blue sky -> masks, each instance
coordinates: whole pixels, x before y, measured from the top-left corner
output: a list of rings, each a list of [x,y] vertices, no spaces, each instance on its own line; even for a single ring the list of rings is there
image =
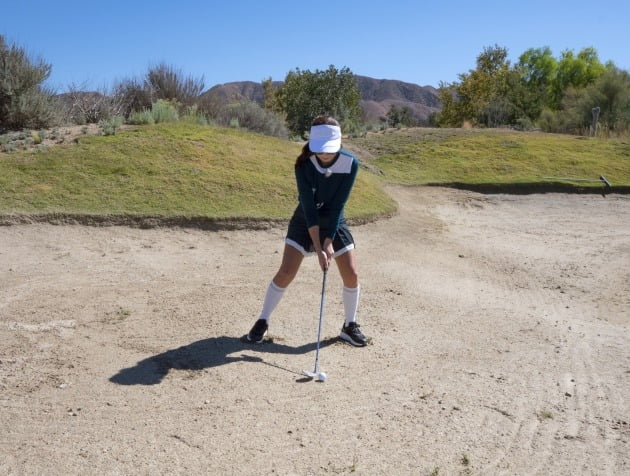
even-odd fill
[[[630,1],[611,0],[607,2],[536,0],[474,2],[454,0],[449,2],[342,0],[323,2],[273,1],[172,1],[154,0],[150,2],[109,0],[105,2],[33,0],[12,0],[1,8],[0,33],[10,42],[25,48],[32,58],[42,58],[54,68],[47,84],[62,93],[71,84],[88,89],[108,88],[121,79],[143,76],[149,67],[163,62],[192,77],[203,77],[206,87],[233,81],[283,80],[287,72],[298,68],[312,71],[334,65],[338,68],[347,67],[354,73],[379,79],[396,79],[425,86],[456,81],[459,74],[474,68],[476,57],[488,46],[498,45],[507,48],[513,64],[526,49],[549,46],[556,58],[566,49],[576,52],[585,47],[594,46],[603,62],[612,61],[620,68],[630,70]]]

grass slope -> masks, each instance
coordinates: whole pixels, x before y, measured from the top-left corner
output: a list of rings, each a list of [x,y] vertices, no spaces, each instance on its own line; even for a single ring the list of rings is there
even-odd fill
[[[229,129],[177,123],[141,127],[111,136],[82,137],[78,144],[56,147],[40,152],[17,152],[0,155],[0,213],[6,215],[35,214],[152,216],[165,217],[198,217],[212,219],[287,219],[298,202],[293,172],[293,164],[301,145],[270,137]],[[395,204],[385,193],[375,177],[365,171],[360,174],[347,210],[349,218],[366,219],[394,212]]]
[[[471,188],[490,189],[544,188],[548,185],[577,189],[588,188],[601,189],[603,184],[597,180],[603,174],[613,185],[613,190],[626,191],[630,185],[630,140],[611,140],[539,133],[526,133],[496,129],[478,130],[465,130],[420,128],[371,134],[363,138],[352,140],[354,145],[377,158],[371,163],[383,172],[385,180],[399,184],[422,185],[431,184],[456,185],[466,185]],[[549,177],[564,178],[593,179],[593,182],[556,180]]]
[[[82,136],[78,144],[58,146],[42,151],[0,153],[0,215],[12,217],[21,216],[124,217],[131,221],[140,217],[155,217],[166,221],[177,217],[198,220],[263,221],[288,219],[298,201],[292,166],[302,144],[237,130],[180,123],[138,127],[112,136]],[[417,129],[372,133],[348,142],[349,149],[356,151],[371,170],[375,168],[382,172],[382,177],[362,169],[347,208],[348,217],[358,222],[393,213],[397,205],[383,192],[382,181],[413,185],[440,184],[490,191],[575,190],[603,190],[598,178],[603,174],[613,185],[612,191],[630,192],[630,144],[626,141],[498,130]],[[593,183],[557,180],[549,177],[593,179]]]

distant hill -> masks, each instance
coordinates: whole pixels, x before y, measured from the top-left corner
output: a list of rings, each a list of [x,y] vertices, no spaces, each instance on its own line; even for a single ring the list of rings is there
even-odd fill
[[[367,118],[375,120],[386,115],[392,105],[401,108],[407,106],[411,111],[413,116],[420,121],[424,122],[432,112],[436,112],[441,109],[437,89],[430,86],[421,86],[396,80],[376,79],[363,76],[355,76],[361,96],[361,106]],[[249,100],[259,103],[263,102],[263,91],[262,84],[250,81],[233,82],[217,85],[211,88],[202,95],[210,95],[214,100],[223,103],[241,100]],[[283,83],[278,81],[273,83],[278,86]]]

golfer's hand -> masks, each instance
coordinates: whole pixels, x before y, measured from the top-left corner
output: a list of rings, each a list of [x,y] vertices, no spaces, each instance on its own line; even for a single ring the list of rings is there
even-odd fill
[[[331,262],[334,255],[334,250],[332,242],[333,241],[329,239],[331,238],[326,238],[323,244],[323,248],[328,257],[329,264]]]
[[[327,252],[322,249],[322,250],[318,251],[317,256],[318,254],[319,263],[323,271],[327,271],[330,263],[330,259],[327,253]]]

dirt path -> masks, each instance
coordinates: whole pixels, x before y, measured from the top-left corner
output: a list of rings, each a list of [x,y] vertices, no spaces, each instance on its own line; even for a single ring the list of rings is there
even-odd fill
[[[354,228],[362,278],[361,324],[374,341],[365,349],[355,349],[335,339],[342,320],[341,283],[336,272],[329,275],[320,365],[330,375],[327,383],[306,382],[298,373],[313,366],[321,277],[314,260],[308,260],[271,320],[271,341],[256,347],[240,341],[258,313],[264,289],[279,262],[284,230],[209,232],[195,230],[37,225],[0,226],[0,474],[450,474],[626,474],[630,473],[630,201],[628,196],[563,195],[489,196],[453,190],[392,187],[389,191],[400,202],[400,214],[389,220]]]

